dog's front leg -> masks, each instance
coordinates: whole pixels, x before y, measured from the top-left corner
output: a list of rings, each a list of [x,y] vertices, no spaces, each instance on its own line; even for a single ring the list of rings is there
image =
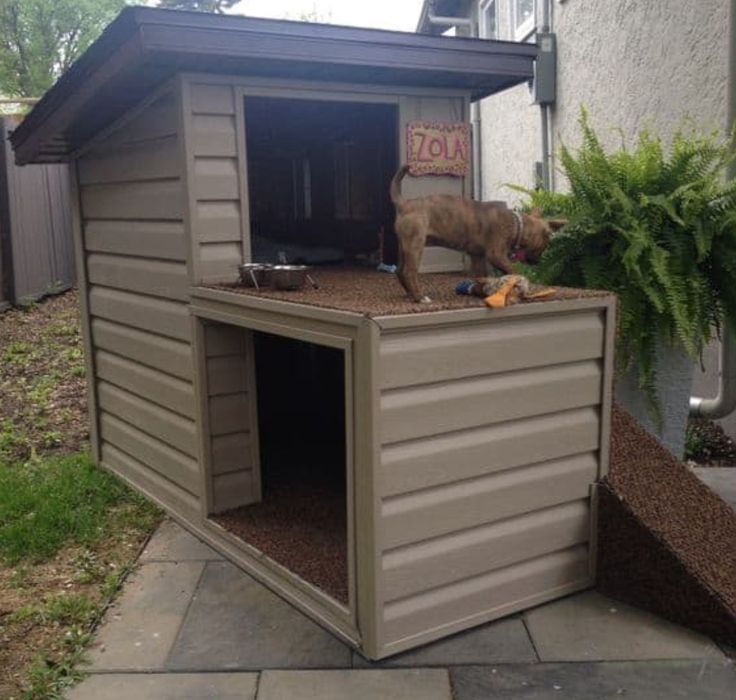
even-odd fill
[[[472,276],[477,278],[481,277],[485,277],[487,275],[486,262],[486,257],[484,254],[476,255],[471,255],[471,260],[470,269]]]
[[[506,252],[498,253],[494,251],[488,254],[488,261],[491,265],[500,270],[506,275],[514,274],[512,263]]]

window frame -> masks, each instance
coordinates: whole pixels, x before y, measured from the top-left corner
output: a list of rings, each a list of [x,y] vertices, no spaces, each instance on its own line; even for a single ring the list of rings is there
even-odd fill
[[[482,0],[480,7],[480,37],[484,39],[495,40],[500,40],[499,23],[499,15],[498,8],[500,0]],[[495,30],[493,34],[489,34],[488,23],[488,12],[492,6],[493,10],[493,13],[495,17]]]
[[[532,0],[533,6],[532,15],[519,26],[517,26],[517,18],[518,4],[521,0],[509,0],[512,38],[517,41],[524,41],[536,32],[537,0]]]

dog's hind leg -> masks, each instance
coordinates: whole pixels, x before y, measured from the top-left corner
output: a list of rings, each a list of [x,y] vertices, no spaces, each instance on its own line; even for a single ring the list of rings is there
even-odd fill
[[[430,299],[421,293],[418,276],[418,270],[426,242],[426,235],[416,227],[406,227],[410,230],[402,231],[397,231],[400,249],[400,262],[397,274],[402,285],[413,300],[419,303],[430,303]]]

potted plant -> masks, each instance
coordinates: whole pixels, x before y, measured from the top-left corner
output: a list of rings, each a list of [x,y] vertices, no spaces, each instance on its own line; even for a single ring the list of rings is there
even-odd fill
[[[569,183],[569,192],[555,193],[514,188],[529,195],[529,206],[540,206],[546,213],[568,217],[569,225],[555,237],[537,267],[525,269],[533,280],[544,284],[606,289],[616,293],[619,301],[617,348],[617,398],[676,454],[682,456],[694,364],[711,338],[722,331],[726,320],[736,327],[736,181],[726,180],[726,171],[733,158],[733,142],[715,134],[703,136],[692,130],[679,130],[667,146],[651,132],[641,132],[634,147],[607,152],[583,111],[579,120],[583,139],[577,152],[564,147],[560,151],[561,170]]]

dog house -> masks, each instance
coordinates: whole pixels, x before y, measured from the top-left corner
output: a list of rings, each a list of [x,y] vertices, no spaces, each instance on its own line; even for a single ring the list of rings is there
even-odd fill
[[[407,157],[407,131],[418,123],[468,125],[470,102],[532,77],[535,46],[129,7],[30,113],[12,137],[18,163],[70,161],[73,165],[76,244],[88,372],[92,451],[95,459],[163,506],[173,517],[269,587],[370,658],[380,658],[590,585],[594,579],[593,484],[606,472],[614,304],[610,296],[563,294],[556,300],[490,311],[477,299],[453,294],[464,260],[454,252],[426,249],[423,280],[434,301],[426,305],[411,304],[392,275],[374,270],[377,245],[390,262],[394,247],[388,187],[392,173]],[[312,263],[319,288],[287,293],[234,286],[239,263],[281,257]],[[406,195],[445,192],[470,195],[469,178],[446,175],[405,180]]]

